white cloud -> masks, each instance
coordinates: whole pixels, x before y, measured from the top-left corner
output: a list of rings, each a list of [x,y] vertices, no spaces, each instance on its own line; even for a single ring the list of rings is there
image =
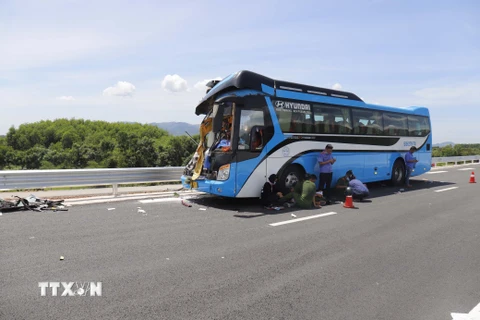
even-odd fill
[[[460,105],[469,105],[471,104],[476,105],[480,99],[480,82],[475,83],[469,83],[460,85],[425,88],[414,92],[414,96],[421,99],[421,103],[435,105],[447,105],[451,106]]]
[[[57,100],[71,101],[75,100],[73,96],[59,96],[61,97],[57,97]]]
[[[342,88],[341,84],[337,83],[335,83],[332,87],[332,89],[337,90],[342,90]]]
[[[194,86],[194,88],[198,90],[205,91],[207,89],[206,85],[209,81],[214,80],[222,80],[222,78],[221,77],[217,77],[213,79],[206,79],[202,81],[197,82]]]
[[[124,81],[120,81],[114,86],[106,88],[103,92],[103,95],[112,96],[132,96],[136,89],[134,85],[128,82]]]
[[[188,86],[187,81],[175,73],[174,75],[166,75],[163,80],[161,84],[162,88],[167,91],[172,92],[179,92],[186,91],[188,90]]]

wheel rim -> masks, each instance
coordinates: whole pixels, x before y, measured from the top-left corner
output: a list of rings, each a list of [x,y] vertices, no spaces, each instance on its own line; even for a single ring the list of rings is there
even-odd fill
[[[395,169],[395,174],[394,172],[395,180],[396,182],[400,182],[402,180],[403,176],[403,172],[401,167],[400,166],[396,166]]]
[[[298,178],[294,172],[292,172],[288,174],[285,179],[285,187],[290,188],[292,188],[295,183],[298,182]]]

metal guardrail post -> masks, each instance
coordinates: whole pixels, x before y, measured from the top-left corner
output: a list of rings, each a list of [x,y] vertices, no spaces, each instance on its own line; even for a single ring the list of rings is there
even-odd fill
[[[113,196],[116,197],[118,196],[118,185],[119,184],[115,183],[112,185],[113,189]]]

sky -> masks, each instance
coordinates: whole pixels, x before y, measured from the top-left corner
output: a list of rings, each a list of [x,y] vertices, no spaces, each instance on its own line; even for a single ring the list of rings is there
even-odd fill
[[[480,0],[437,1],[421,0],[282,1],[264,0],[225,1],[67,0],[0,0],[0,135],[6,134],[10,127],[26,123],[63,118],[115,121],[133,121],[143,123],[177,121],[199,124],[203,117],[194,114],[195,106],[205,93],[205,82],[210,79],[220,79],[240,70],[249,70],[276,79],[353,92],[367,102],[398,107],[425,106],[430,109],[434,142],[480,143]]]

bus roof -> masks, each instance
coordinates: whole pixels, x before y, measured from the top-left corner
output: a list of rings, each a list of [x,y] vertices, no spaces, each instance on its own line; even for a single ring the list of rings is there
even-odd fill
[[[273,92],[277,89],[288,90],[292,90],[296,92],[301,92],[354,100],[359,101],[363,101],[353,93],[323,88],[311,86],[295,83],[272,79],[250,71],[242,70],[230,75],[221,81],[215,84],[214,86],[199,103],[196,108],[196,114],[198,115],[207,113],[209,108],[216,96],[220,93],[233,88],[238,89],[250,89],[260,91],[264,91],[265,86],[272,88]]]
[[[219,95],[233,89],[250,89],[276,96],[276,90],[287,91],[291,91],[294,96],[296,93],[316,96],[326,97],[340,99],[336,101],[345,101],[341,104],[349,105],[348,100],[352,101],[355,106],[365,108],[386,111],[429,116],[429,112],[427,108],[423,107],[408,107],[404,108],[385,106],[373,104],[366,104],[363,100],[353,93],[295,83],[272,79],[262,75],[247,70],[243,70],[232,74],[218,82],[210,82],[213,86],[199,103],[196,108],[195,115],[206,114],[210,107]]]

